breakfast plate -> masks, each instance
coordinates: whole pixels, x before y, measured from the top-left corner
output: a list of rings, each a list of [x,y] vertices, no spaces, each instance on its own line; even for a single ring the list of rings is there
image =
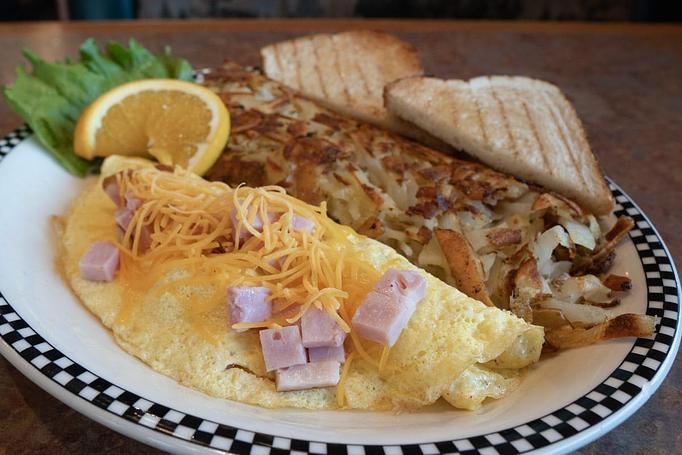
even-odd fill
[[[73,178],[53,161],[25,127],[0,140],[0,194],[6,209],[0,228],[0,339],[0,352],[25,375],[55,397],[89,417],[125,435],[170,452],[261,454],[273,453],[362,454],[518,453],[532,451],[558,453],[569,452],[603,435],[635,412],[658,388],[671,367],[681,339],[677,321],[681,286],[670,255],[652,224],[630,198],[612,181],[610,185],[616,201],[616,214],[632,216],[637,226],[620,246],[612,272],[631,277],[634,288],[620,305],[623,312],[645,313],[657,317],[656,331],[651,338],[620,339],[565,351],[543,358],[527,375],[518,389],[504,399],[486,404],[478,411],[461,411],[437,404],[417,412],[404,414],[343,411],[272,410],[210,397],[177,384],[121,350],[111,336],[68,290],[55,267],[55,250],[49,216],[62,213],[88,179]]]

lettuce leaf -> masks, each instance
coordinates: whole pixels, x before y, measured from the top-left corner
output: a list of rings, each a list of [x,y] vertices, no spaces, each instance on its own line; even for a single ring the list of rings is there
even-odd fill
[[[172,56],[169,47],[161,55],[154,55],[131,38],[128,47],[117,42],[108,42],[104,52],[100,52],[94,40],[89,38],[80,46],[80,61],[47,62],[29,50],[24,50],[23,54],[32,66],[30,75],[22,65],[17,68],[17,78],[13,84],[3,87],[4,98],[14,112],[23,118],[41,142],[61,165],[74,175],[82,176],[98,167],[99,160],[88,161],[76,155],[73,150],[73,133],[80,114],[87,105],[100,95],[114,87],[134,80],[152,78],[172,78],[192,81],[193,70],[186,60]]]

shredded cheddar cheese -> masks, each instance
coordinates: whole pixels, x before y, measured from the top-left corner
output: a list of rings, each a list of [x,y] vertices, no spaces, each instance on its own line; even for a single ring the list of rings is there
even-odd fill
[[[185,301],[192,320],[201,321],[203,315],[215,309],[225,301],[225,288],[238,285],[268,287],[273,305],[273,317],[263,322],[233,324],[233,329],[277,328],[296,323],[311,305],[324,310],[350,335],[346,348],[348,354],[337,390],[339,406],[344,404],[343,385],[352,359],[359,357],[379,370],[383,370],[390,350],[362,339],[350,329],[352,316],[381,274],[357,255],[348,238],[348,228],[338,225],[328,218],[325,205],[312,207],[287,195],[282,188],[275,186],[258,188],[240,187],[233,189],[220,182],[207,182],[178,168],[173,172],[162,172],[150,167],[116,174],[120,198],[134,198],[141,203],[120,240],[119,247],[123,253],[121,277],[128,282],[123,285],[133,292],[140,287],[153,287],[159,295],[168,292]],[[313,223],[312,231],[294,229],[292,222],[295,216],[303,217]],[[174,269],[184,271],[183,276],[153,286]],[[126,303],[118,319],[130,317],[132,303]],[[199,298],[187,288],[203,288],[206,296]],[[199,324],[197,331],[212,339],[211,331]],[[135,286],[131,284],[143,276],[142,283]]]
[[[355,352],[351,352],[348,356],[342,368],[340,376],[339,383],[337,387],[337,403],[340,408],[343,408],[345,405],[345,382],[352,362],[355,356]]]
[[[387,345],[382,350],[378,368],[380,373],[381,375],[384,371],[385,367],[388,357],[390,349]]]

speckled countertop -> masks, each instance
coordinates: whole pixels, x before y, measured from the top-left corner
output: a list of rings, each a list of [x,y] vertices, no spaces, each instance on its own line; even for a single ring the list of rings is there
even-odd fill
[[[170,44],[175,53],[189,59],[195,67],[217,66],[225,56],[245,64],[258,64],[258,49],[266,43],[316,31],[331,31],[352,28],[371,28],[392,31],[416,46],[428,73],[444,77],[466,78],[486,74],[519,74],[548,80],[560,86],[574,103],[585,125],[591,144],[607,174],[632,196],[657,227],[677,264],[682,256],[682,70],[682,26],[653,26],[468,22],[326,21],[294,21],[282,22],[178,22],[162,23],[0,24],[0,77],[3,85],[13,79],[15,66],[21,62],[20,49],[27,46],[46,58],[55,59],[74,54],[79,44],[86,38],[126,40],[132,36],[156,51]],[[155,453],[159,451],[120,435],[78,414],[30,382],[6,361],[0,357],[0,455],[20,453]],[[579,450],[580,454],[659,454],[682,453],[682,366],[678,359],[662,386],[637,413],[607,435]],[[0,135],[22,124],[4,103],[0,103]]]

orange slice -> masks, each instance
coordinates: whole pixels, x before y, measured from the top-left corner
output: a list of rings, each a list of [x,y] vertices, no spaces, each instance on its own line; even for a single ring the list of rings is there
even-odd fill
[[[84,110],[77,123],[74,136],[75,153],[87,159],[117,155],[153,157],[163,164],[173,165],[178,164],[200,175],[207,171],[220,155],[229,137],[230,117],[225,105],[217,95],[208,89],[193,83],[171,79],[150,79],[131,82],[117,87],[100,96]]]

